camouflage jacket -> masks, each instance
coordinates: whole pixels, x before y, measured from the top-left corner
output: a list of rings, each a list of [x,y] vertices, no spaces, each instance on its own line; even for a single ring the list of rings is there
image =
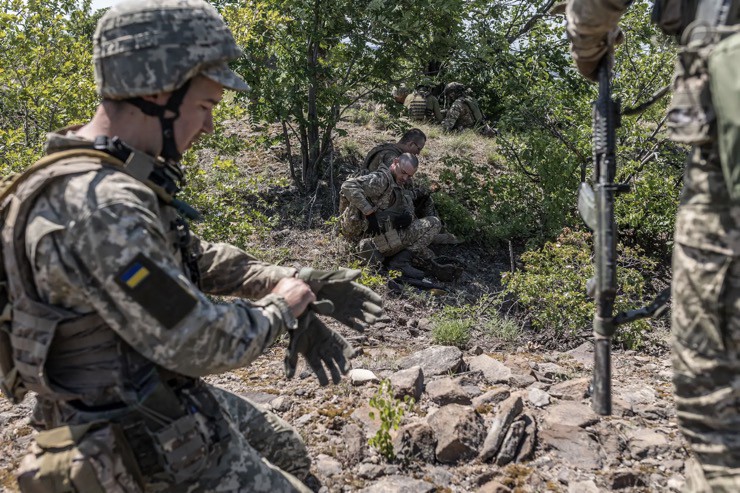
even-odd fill
[[[392,163],[393,160],[404,152],[399,148],[397,144],[391,143],[385,143],[374,147],[370,150],[366,156],[362,166],[362,170],[376,171],[382,165],[389,167]]]
[[[178,217],[175,209],[161,202],[148,187],[121,171],[105,168],[99,171],[73,175],[51,182],[40,194],[30,211],[25,236],[26,255],[31,264],[33,281],[40,301],[70,310],[81,315],[96,312],[123,341],[149,360],[169,370],[188,376],[195,377],[247,365],[294,322],[284,298],[268,293],[281,278],[294,275],[295,270],[266,264],[230,245],[209,243],[192,236],[192,247],[197,254],[201,273],[200,290],[187,276],[173,223]],[[156,307],[148,306],[172,300],[137,300],[119,280],[137,258],[145,258],[151,269],[138,272],[140,283],[158,277],[195,301],[175,325],[167,327],[155,315]],[[80,146],[85,140],[51,133],[47,147],[52,152]],[[260,299],[257,303],[241,300],[216,304],[203,293]]]
[[[444,130],[448,132],[453,131],[459,131],[470,128],[474,128],[477,122],[473,112],[465,100],[465,98],[459,98],[454,101],[451,107],[447,112],[445,117],[441,124]]]
[[[387,209],[392,206],[396,206],[396,197],[404,197],[408,196],[401,187],[397,185],[388,167],[380,166],[377,171],[369,174],[349,179],[342,184],[341,191],[351,205],[358,210],[365,216],[377,211]],[[407,209],[413,214],[413,204],[406,204]]]

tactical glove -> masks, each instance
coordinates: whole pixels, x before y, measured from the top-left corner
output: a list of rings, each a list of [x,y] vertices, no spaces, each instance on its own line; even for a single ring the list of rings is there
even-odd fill
[[[366,216],[368,221],[368,225],[367,232],[374,236],[378,235],[382,233],[380,225],[377,217],[375,213],[372,213]]]
[[[303,268],[296,277],[308,283],[317,298],[317,302],[328,300],[333,303],[334,311],[329,315],[341,323],[355,330],[362,331],[367,324],[374,324],[383,313],[381,297],[369,288],[353,281],[362,273],[358,270],[340,269],[333,271],[326,271],[309,268]]]
[[[341,379],[351,368],[349,361],[354,352],[353,348],[342,336],[325,325],[310,309],[298,319],[298,328],[290,333],[290,343],[284,360],[286,376],[289,380],[295,375],[299,354],[304,356],[308,364],[317,377],[321,386],[327,386],[329,382],[324,366],[328,369],[333,383],[337,384]]]

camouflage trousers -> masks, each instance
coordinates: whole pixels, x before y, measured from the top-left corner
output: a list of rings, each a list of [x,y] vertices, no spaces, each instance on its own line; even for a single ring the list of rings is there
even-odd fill
[[[416,219],[406,228],[398,231],[402,246],[413,253],[417,256],[426,259],[432,259],[435,255],[429,248],[429,246],[440,231],[442,226],[440,219],[434,216]]]
[[[297,477],[305,478],[309,472],[310,460],[305,445],[296,430],[279,417],[255,403],[219,388],[210,386],[212,393],[229,416],[231,424],[231,439],[227,450],[217,463],[206,470],[197,483],[186,486],[181,485],[169,491],[206,492],[235,492],[239,491],[262,492],[311,492]]]
[[[687,468],[687,492],[740,492],[740,258],[678,244],[674,247],[672,296],[673,300],[672,329],[673,335],[673,360],[676,407],[679,427],[688,441],[698,464]]]

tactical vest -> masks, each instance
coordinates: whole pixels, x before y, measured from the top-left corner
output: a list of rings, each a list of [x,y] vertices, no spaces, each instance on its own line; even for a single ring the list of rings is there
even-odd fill
[[[462,100],[468,107],[473,115],[476,125],[483,121],[483,115],[477,103],[474,98],[468,97],[463,97]]]
[[[122,170],[124,163],[107,153],[90,149],[73,149],[46,156],[20,174],[6,179],[0,192],[0,211],[2,219],[0,278],[0,303],[3,307],[0,330],[0,384],[4,393],[14,402],[18,403],[29,390],[38,393],[37,416],[49,427],[105,421],[120,424],[144,474],[166,482],[176,484],[196,477],[210,460],[222,453],[228,438],[228,425],[216,401],[201,381],[171,373],[148,360],[128,346],[97,313],[82,315],[42,302],[36,291],[31,268],[25,249],[25,234],[29,213],[40,193],[53,181],[75,175],[107,169]]]
[[[361,176],[367,173],[376,171],[381,165],[385,165],[384,160],[386,155],[391,154],[394,158],[400,156],[403,152],[398,148],[397,144],[391,143],[386,143],[372,148],[364,160],[361,169],[351,175],[351,177]]]
[[[409,101],[408,106],[408,114],[411,119],[415,121],[421,121],[428,117],[427,104],[427,97],[423,94],[416,92],[411,95],[410,103]]]

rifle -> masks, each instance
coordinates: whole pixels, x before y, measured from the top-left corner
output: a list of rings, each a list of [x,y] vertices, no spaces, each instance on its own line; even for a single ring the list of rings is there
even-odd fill
[[[618,194],[630,191],[629,183],[615,184],[616,168],[616,130],[620,125],[620,103],[612,98],[611,77],[612,53],[608,52],[599,63],[598,74],[599,92],[593,110],[593,136],[594,190],[585,181],[581,183],[578,199],[578,209],[587,226],[594,232],[595,277],[589,280],[587,287],[588,294],[595,298],[595,314],[593,322],[594,340],[594,362],[592,408],[599,415],[610,415],[612,410],[611,393],[611,339],[618,325],[642,318],[661,315],[670,295],[668,288],[659,294],[655,301],[646,307],[613,316],[617,288],[616,261],[617,230],[614,214],[614,200]]]

